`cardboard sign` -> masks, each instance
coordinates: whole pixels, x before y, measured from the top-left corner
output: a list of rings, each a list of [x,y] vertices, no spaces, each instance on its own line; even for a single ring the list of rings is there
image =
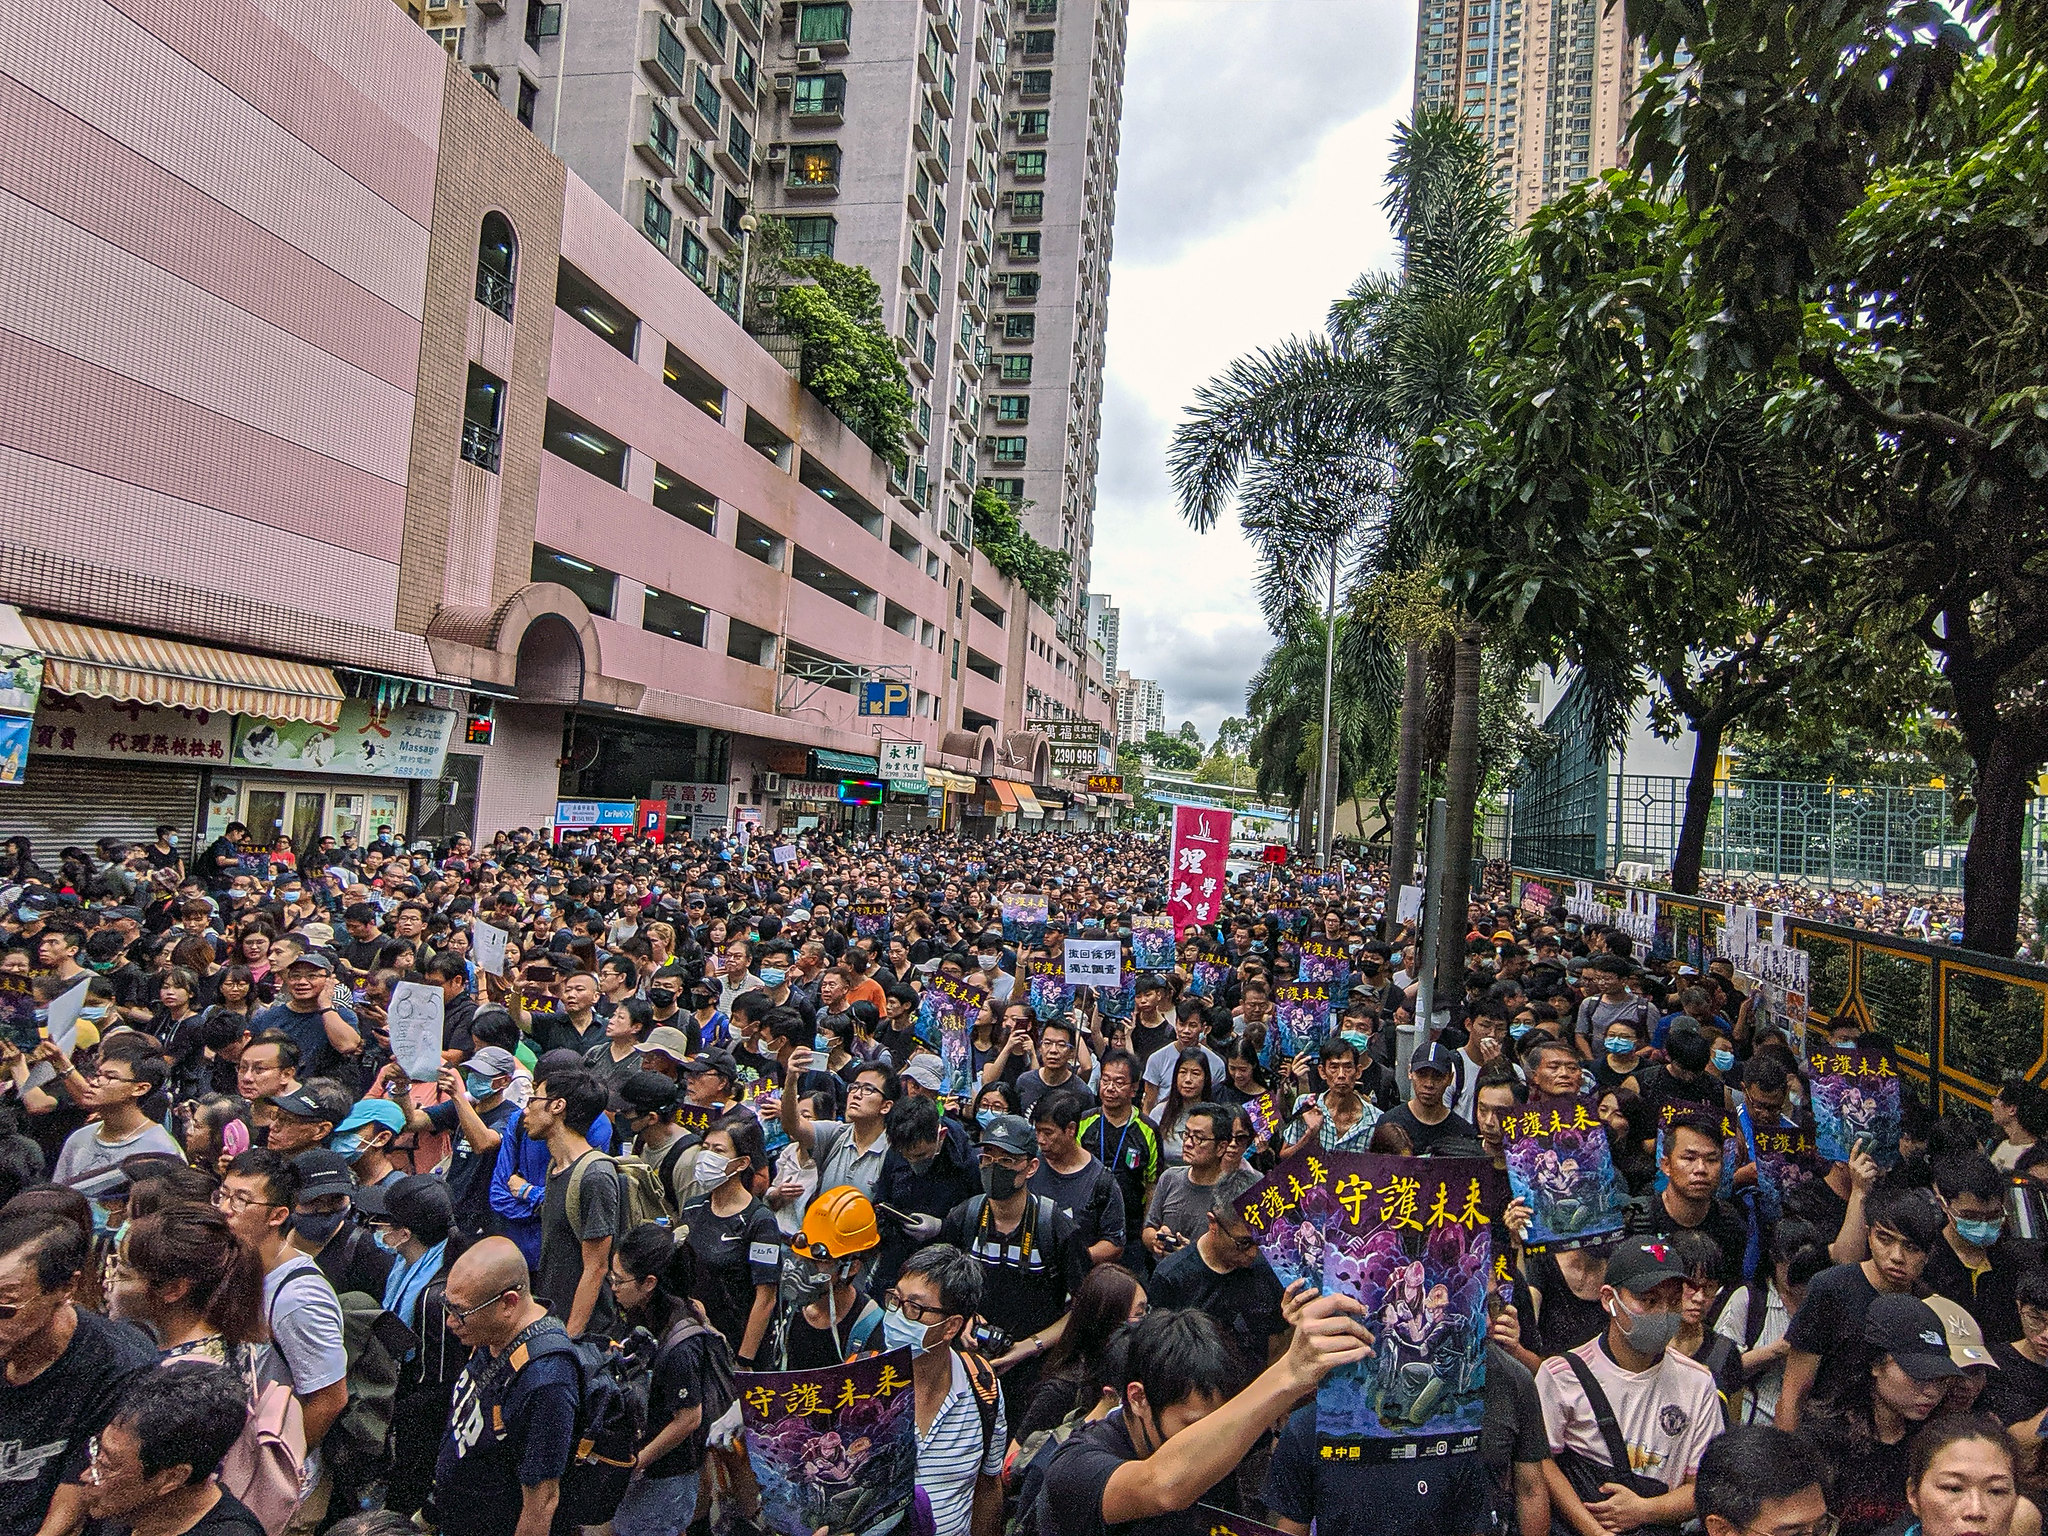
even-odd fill
[[[470,937],[471,948],[478,968],[487,973],[501,977],[505,975],[508,936],[505,931],[491,924],[479,922],[472,927]]]
[[[1117,939],[1088,939],[1072,938],[1065,942],[1063,950],[1065,983],[1070,986],[1087,986],[1108,989],[1121,987],[1122,967],[1122,945]]]
[[[441,1065],[445,1007],[443,994],[437,985],[402,981],[395,986],[387,1011],[387,1029],[393,1056],[414,1083],[436,1081]]]
[[[785,866],[794,862],[798,858],[797,850],[793,845],[781,844],[773,847],[772,854],[774,863],[779,866]]]

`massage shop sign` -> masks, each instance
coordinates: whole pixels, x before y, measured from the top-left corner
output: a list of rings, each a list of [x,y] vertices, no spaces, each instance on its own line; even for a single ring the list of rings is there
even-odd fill
[[[378,778],[419,779],[440,777],[457,721],[455,712],[421,705],[381,703],[373,700],[347,699],[342,702],[339,721],[335,726],[266,720],[244,716],[237,719],[229,767],[243,770],[316,773]]]

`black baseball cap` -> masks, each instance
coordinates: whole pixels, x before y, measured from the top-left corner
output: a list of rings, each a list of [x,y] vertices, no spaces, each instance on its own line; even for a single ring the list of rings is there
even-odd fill
[[[356,1185],[348,1164],[339,1154],[328,1148],[316,1147],[297,1154],[292,1160],[301,1180],[299,1195],[300,1200],[336,1195],[352,1195],[356,1193]]]
[[[1890,1356],[1913,1381],[1925,1383],[1963,1374],[1953,1358],[1940,1315],[1923,1301],[1905,1294],[1887,1294],[1874,1297],[1865,1313],[1863,1333],[1864,1340]]]
[[[1036,1134],[1030,1123],[1018,1115],[1003,1114],[996,1116],[979,1130],[978,1145],[1016,1156],[1037,1157],[1039,1149]]]
[[[657,1072],[642,1070],[625,1078],[618,1087],[618,1095],[625,1105],[636,1111],[661,1113],[672,1109],[680,1096],[680,1088],[676,1082]]]
[[[410,1175],[382,1184],[355,1189],[350,1195],[354,1206],[364,1214],[380,1218],[411,1231],[419,1239],[430,1246],[443,1240],[453,1227],[452,1196],[444,1180],[428,1175]]]
[[[1685,1279],[1687,1272],[1670,1243],[1660,1238],[1625,1242],[1609,1254],[1605,1278],[1607,1284],[1639,1294],[1648,1292],[1670,1279]]]
[[[1440,1043],[1433,1043],[1414,1051],[1409,1064],[1410,1073],[1420,1070],[1428,1070],[1450,1075],[1455,1075],[1454,1053]]]
[[[271,1102],[281,1112],[300,1119],[317,1120],[328,1118],[329,1114],[318,1099],[301,1087],[288,1093],[275,1096]]]

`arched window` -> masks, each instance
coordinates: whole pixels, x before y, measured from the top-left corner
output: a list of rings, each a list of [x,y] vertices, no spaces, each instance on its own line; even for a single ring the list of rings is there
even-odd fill
[[[478,301],[508,321],[512,318],[515,293],[517,250],[517,239],[509,220],[495,210],[486,214],[482,221],[477,263],[476,294]]]

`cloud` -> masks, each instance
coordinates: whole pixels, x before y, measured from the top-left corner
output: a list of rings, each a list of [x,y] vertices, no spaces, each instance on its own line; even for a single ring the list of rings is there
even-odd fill
[[[1223,716],[1244,713],[1243,689],[1271,644],[1252,592],[1253,558],[1233,518],[1206,535],[1195,534],[1179,515],[1164,462],[1172,431],[1199,387],[1238,355],[1321,327],[1328,306],[1360,272],[1392,266],[1397,251],[1378,209],[1392,128],[1410,107],[1414,9],[1366,0],[1133,0],[1092,575],[1093,590],[1110,594],[1122,612],[1120,666],[1162,683],[1170,725],[1192,718],[1208,737]]]

